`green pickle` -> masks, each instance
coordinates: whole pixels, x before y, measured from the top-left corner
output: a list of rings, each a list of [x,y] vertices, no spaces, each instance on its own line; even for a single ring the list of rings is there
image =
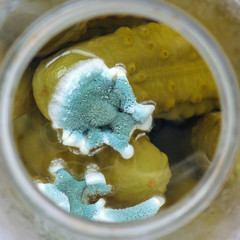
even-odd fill
[[[34,96],[40,110],[45,117],[49,119],[48,112],[48,104],[54,91],[59,79],[66,70],[75,63],[81,60],[89,59],[89,53],[103,59],[108,67],[113,67],[119,63],[126,65],[128,79],[139,102],[148,101],[152,100],[157,104],[155,112],[156,117],[164,118],[173,120],[190,117],[203,114],[219,107],[218,95],[215,83],[206,65],[192,46],[181,36],[174,31],[164,25],[154,23],[150,23],[145,25],[131,29],[127,27],[121,27],[115,33],[77,44],[71,47],[61,51],[42,61],[36,71],[33,81],[33,86]],[[88,53],[87,55],[79,54],[79,50]]]
[[[187,161],[186,165],[174,169],[174,164],[170,158],[155,145],[151,138],[151,134],[146,134],[140,131],[134,133],[130,140],[134,150],[134,155],[126,161],[113,147],[105,146],[94,154],[85,155],[79,154],[74,147],[65,146],[58,137],[63,133],[53,128],[49,114],[49,103],[62,76],[77,62],[94,58],[101,58],[110,69],[118,64],[125,66],[128,80],[139,103],[155,103],[153,117],[164,124],[173,121],[181,125],[185,120],[194,117],[198,119],[191,132],[191,151],[203,151],[209,160],[213,158],[220,130],[220,112],[211,112],[220,109],[217,89],[213,78],[206,64],[191,44],[179,34],[163,24],[151,22],[145,19],[123,16],[110,16],[96,19],[77,24],[61,33],[51,40],[37,55],[38,67],[30,66],[25,72],[16,91],[13,114],[14,135],[17,148],[26,168],[35,182],[54,183],[56,177],[50,170],[54,160],[61,163],[64,167],[76,180],[83,181],[90,166],[97,166],[99,172],[103,174],[107,184],[112,185],[112,191],[104,197],[108,206],[114,208],[125,208],[134,206],[156,196],[166,197],[166,207],[180,199],[197,184],[199,178],[194,175],[197,170],[197,161],[194,162],[195,169],[189,176],[185,174],[190,163],[191,159]],[[162,127],[155,123],[152,128],[160,128],[159,133]],[[198,167],[206,171],[205,165]],[[171,188],[168,193],[168,183]],[[178,162],[182,161],[179,156]],[[185,141],[181,139],[177,141]]]

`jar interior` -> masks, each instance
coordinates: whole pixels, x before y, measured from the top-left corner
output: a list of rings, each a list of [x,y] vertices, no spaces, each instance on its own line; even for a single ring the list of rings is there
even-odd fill
[[[164,24],[136,16],[122,15],[111,15],[88,20],[72,26],[55,36],[38,52],[25,71],[18,86],[15,96],[12,114],[13,118],[12,122],[16,147],[25,167],[36,187],[63,209],[81,217],[85,217],[91,220],[115,222],[137,220],[141,217],[130,217],[143,206],[150,209],[153,203],[148,200],[157,199],[159,204],[151,214],[147,211],[144,216],[150,217],[172,206],[191,193],[208,170],[214,156],[221,130],[221,110],[216,83],[207,65],[200,54],[188,40],[174,30]],[[125,69],[127,78],[138,103],[155,106],[155,110],[152,114],[152,125],[147,131],[138,128],[132,133],[129,141],[134,149],[134,155],[128,159],[124,159],[120,153],[104,142],[100,147],[91,149],[88,154],[84,154],[75,146],[70,146],[63,142],[63,128],[54,128],[52,120],[48,113],[49,103],[58,83],[67,72],[67,68],[79,61],[94,59],[93,55],[104,61],[108,68],[120,67]],[[103,198],[106,211],[109,215],[96,218],[91,215],[78,212],[79,196],[81,197],[81,207],[94,206]],[[100,185],[101,190],[86,187],[86,177],[88,173],[99,173],[105,177],[105,183]],[[117,131],[112,125],[107,127],[104,125],[99,128],[102,132]],[[117,218],[110,218],[109,209],[118,211]],[[55,188],[57,180],[62,185],[69,181],[65,189]],[[47,86],[38,85],[33,82],[37,78],[46,82]],[[83,187],[80,195],[73,195],[74,189]],[[98,176],[94,175],[96,179],[91,186],[99,184]],[[102,115],[107,117],[108,113],[103,111]],[[127,112],[127,123],[131,114]],[[92,136],[85,132],[89,140]],[[61,182],[61,178],[66,178],[66,182]],[[57,174],[58,169],[65,171]],[[91,110],[88,104],[87,113]],[[120,127],[125,125],[120,121]],[[129,208],[132,212],[129,218]],[[149,205],[140,205],[147,202]],[[44,103],[41,99],[47,99]]]

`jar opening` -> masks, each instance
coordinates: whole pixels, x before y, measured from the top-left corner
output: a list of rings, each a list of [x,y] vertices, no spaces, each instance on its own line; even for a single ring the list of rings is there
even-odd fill
[[[88,3],[84,2],[72,2],[63,7],[52,12],[38,21],[16,42],[5,61],[6,71],[2,72],[4,79],[9,79],[3,82],[1,108],[1,122],[6,126],[1,137],[3,151],[6,159],[9,159],[9,169],[18,186],[23,190],[23,195],[27,196],[34,206],[45,213],[56,221],[70,229],[83,231],[83,234],[98,236],[100,230],[101,237],[108,236],[107,226],[112,230],[110,234],[122,238],[124,234],[136,238],[136,228],[142,225],[142,230],[153,236],[161,236],[179,227],[201,212],[212,200],[218,192],[231,165],[239,135],[236,121],[238,114],[238,97],[235,77],[224,55],[211,37],[191,19],[178,10],[164,3],[143,2],[135,1],[128,2],[116,1],[110,3],[106,1]],[[171,149],[167,143],[163,144],[166,136],[172,131],[173,137],[168,137],[169,144],[176,139],[176,134],[180,134],[177,140],[180,146],[175,145],[175,154],[185,146],[180,145],[183,126],[195,136],[195,148],[203,147],[198,140],[204,138],[203,133],[205,122],[217,121],[219,125],[217,131],[221,133],[216,153],[208,153],[211,157],[205,155],[200,151],[195,151],[191,154],[185,153],[185,164],[172,165],[172,181],[169,185],[169,189],[173,192],[167,190],[166,195],[170,200],[166,208],[154,217],[138,222],[105,225],[74,217],[58,209],[43,196],[33,185],[29,179],[19,157],[24,155],[23,146],[27,147],[27,142],[18,144],[18,154],[12,137],[16,132],[11,125],[12,114],[9,110],[13,104],[12,94],[16,93],[17,98],[16,82],[24,82],[18,76],[32,76],[27,67],[30,62],[33,69],[39,64],[40,60],[58,51],[63,55],[73,43],[88,42],[84,46],[80,46],[82,51],[86,49],[97,49],[93,46],[99,39],[98,35],[102,36],[99,44],[110,35],[115,37],[114,32],[120,31],[119,37],[124,36],[119,45],[123,44],[127,48],[131,47],[137,40],[133,37],[143,34],[147,38],[149,23],[154,30],[153,23],[158,25],[159,21],[164,32],[162,36],[175,35],[165,39],[165,42],[155,43],[151,39],[144,41],[148,48],[148,55],[159,45],[164,43],[168,46],[167,41],[172,40],[171,51],[163,45],[158,53],[157,59],[161,59],[164,67],[165,73],[175,77],[171,72],[177,68],[181,70],[181,66],[188,65],[190,70],[194,68],[194,64],[201,65],[209,79],[212,74],[215,79],[220,99],[222,119],[209,116],[204,119],[199,120],[191,118],[183,124],[170,122],[176,115],[166,114],[175,105],[175,101],[179,101],[177,110],[183,109],[183,117],[194,116],[194,110],[186,113],[193,106],[199,105],[199,114],[203,108],[198,104],[202,103],[202,96],[198,94],[192,94],[190,101],[185,106],[179,104],[184,101],[185,94],[181,96],[180,100],[167,97],[160,114],[160,120],[156,119],[152,131],[148,133],[149,143],[160,149],[165,148],[171,155]],[[137,65],[133,62],[127,62],[126,69],[132,82],[133,93],[137,93],[148,75],[144,72],[140,72]],[[181,200],[184,191],[178,189],[178,182],[184,175],[176,176],[181,172],[187,173],[186,165],[194,171],[194,177],[200,178],[190,186],[186,196]],[[40,132],[48,139],[50,147],[54,145],[58,136],[51,134],[51,124],[47,123],[42,116],[36,118],[36,112],[29,119],[45,127]],[[181,40],[185,42],[180,46],[186,46],[187,59],[182,55],[172,51]],[[178,86],[174,81],[168,80],[167,85],[169,95],[174,96]],[[213,106],[209,111],[218,109],[210,96],[204,103],[205,111],[208,106]],[[204,92],[209,86],[209,81],[202,81],[196,88]],[[150,177],[147,188],[151,188],[157,181]],[[142,98],[142,102],[156,99],[144,98],[144,94],[138,94],[137,99]],[[36,174],[27,163],[26,158],[22,157],[32,174]],[[174,57],[183,61],[182,63],[171,61]],[[177,188],[182,195],[175,199]],[[58,74],[62,75],[65,69],[58,69]],[[62,146],[57,145],[58,150],[63,153]],[[131,29],[137,29],[146,26],[135,33]],[[188,70],[184,69],[182,73],[183,77]],[[50,174],[44,181],[51,180]],[[188,127],[195,125],[199,124],[194,129]],[[192,144],[192,139],[188,139],[188,144]],[[79,165],[72,161],[70,165]],[[25,124],[30,120],[25,117]],[[209,158],[214,158],[210,165]],[[41,89],[42,96],[46,93]],[[82,42],[77,37],[83,37]],[[134,81],[134,74],[138,76]],[[96,50],[99,55],[102,51]],[[209,68],[205,67],[204,60]],[[71,58],[77,57],[71,54]],[[140,52],[139,58],[143,57]],[[112,49],[109,44],[107,48]],[[109,28],[109,21],[112,25]],[[33,59],[37,54],[38,58]],[[180,53],[184,48],[180,48]],[[59,59],[57,55],[54,59]],[[12,169],[13,164],[16,168]],[[83,230],[86,225],[87,229]],[[135,26],[131,25],[135,22]],[[65,50],[61,50],[64,46]],[[130,56],[128,52],[128,60]],[[151,84],[147,84],[144,88]]]

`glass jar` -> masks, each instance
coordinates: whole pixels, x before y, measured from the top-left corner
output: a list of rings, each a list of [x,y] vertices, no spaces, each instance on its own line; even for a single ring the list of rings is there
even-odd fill
[[[239,232],[237,224],[240,216],[238,201],[240,197],[237,190],[240,179],[239,159],[237,153],[239,142],[239,129],[237,120],[239,116],[239,99],[238,84],[236,79],[240,77],[240,71],[237,64],[240,57],[237,53],[240,49],[238,45],[239,20],[235,14],[235,7],[233,2],[227,3],[215,1],[169,1],[165,2],[157,1],[120,1],[95,0],[87,1],[10,1],[2,10],[2,21],[0,31],[1,48],[2,59],[0,76],[1,80],[0,118],[1,128],[1,169],[0,179],[2,183],[1,190],[1,206],[3,206],[1,215],[5,218],[1,226],[6,225],[5,238],[16,239],[23,235],[26,239],[80,239],[134,239],[189,239],[237,239]],[[194,190],[189,193],[185,198],[157,216],[143,221],[119,224],[97,223],[74,217],[60,210],[42,195],[33,185],[14,147],[11,122],[11,110],[14,92],[26,67],[37,52],[54,36],[73,24],[78,22],[109,14],[123,14],[136,15],[165,23],[180,33],[190,41],[203,57],[215,78],[218,87],[223,115],[221,136],[215,156],[210,168]],[[199,23],[176,7],[174,5],[178,6],[195,17]],[[47,15],[42,15],[51,8]],[[216,28],[216,22],[221,23]],[[31,26],[27,25],[32,22]]]

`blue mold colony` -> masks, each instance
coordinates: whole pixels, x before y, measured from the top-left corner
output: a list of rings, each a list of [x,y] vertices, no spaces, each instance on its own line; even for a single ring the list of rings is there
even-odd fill
[[[63,129],[62,141],[64,145],[77,147],[82,154],[89,154],[90,150],[97,149],[105,144],[112,146],[116,151],[120,152],[123,158],[131,158],[134,152],[133,147],[128,143],[132,133],[135,129],[150,130],[152,122],[151,115],[155,108],[154,105],[146,105],[137,103],[134,94],[126,76],[126,72],[124,68],[117,66],[109,69],[101,59],[90,59],[75,64],[60,80],[48,108],[50,117],[53,123],[53,127]]]
[[[88,176],[86,174],[86,180],[79,181],[72,177],[68,172],[63,169],[59,169],[56,173],[57,178],[55,183],[51,184],[38,184],[39,189],[52,200],[58,205],[67,211],[73,214],[92,220],[96,221],[113,222],[126,222],[136,220],[144,219],[152,216],[156,214],[165,201],[164,198],[158,197],[154,197],[146,201],[135,206],[123,209],[113,209],[105,207],[105,201],[102,197],[94,204],[87,204],[87,198],[95,195],[99,196],[103,196],[111,192],[112,188],[111,185],[106,185],[105,181],[99,181],[99,179],[94,180],[94,172],[92,175],[92,181],[87,184],[87,180]]]

